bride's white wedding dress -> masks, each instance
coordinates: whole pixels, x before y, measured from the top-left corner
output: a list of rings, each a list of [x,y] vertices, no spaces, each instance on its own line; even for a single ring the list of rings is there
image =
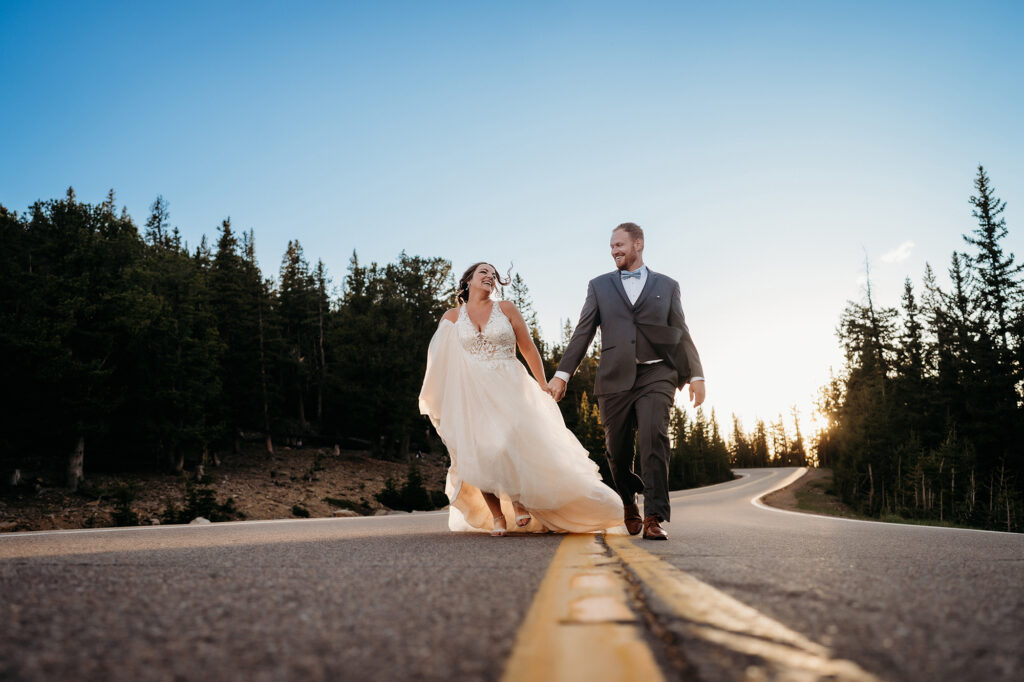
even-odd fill
[[[493,492],[500,497],[509,532],[550,530],[576,532],[589,532],[622,525],[623,507],[619,495],[602,482],[597,466],[564,422],[556,404],[529,375],[515,355],[516,342],[514,329],[497,302],[493,302],[490,316],[480,332],[471,321],[464,305],[460,308],[457,323],[443,318],[429,345],[427,367],[419,400],[420,412],[429,416],[452,457],[445,488],[450,502],[449,526],[453,531],[492,530],[494,521],[480,491]],[[516,499],[534,518],[526,528],[516,528],[511,501]]]

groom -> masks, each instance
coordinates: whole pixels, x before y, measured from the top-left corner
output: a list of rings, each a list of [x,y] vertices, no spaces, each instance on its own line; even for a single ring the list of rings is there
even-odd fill
[[[601,353],[594,389],[606,435],[607,455],[614,483],[624,502],[624,521],[629,534],[643,533],[644,539],[667,540],[669,535],[659,525],[670,520],[668,481],[669,441],[668,422],[675,391],[690,383],[689,397],[697,407],[705,400],[705,387],[700,359],[684,319],[678,282],[652,271],[643,264],[644,231],[634,223],[622,223],[612,231],[610,247],[617,270],[591,280],[578,323],[550,385],[555,400],[564,398],[567,381],[578,367],[600,327],[601,331]],[[638,441],[643,479],[633,473],[634,439]],[[643,492],[645,516],[641,518],[634,494]]]

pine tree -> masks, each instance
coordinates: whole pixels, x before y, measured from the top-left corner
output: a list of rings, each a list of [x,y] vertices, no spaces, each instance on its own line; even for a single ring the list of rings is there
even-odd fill
[[[980,323],[977,328],[976,376],[977,382],[976,399],[971,406],[979,428],[967,434],[978,447],[982,465],[993,469],[1006,467],[1008,483],[1024,493],[1024,458],[1018,445],[1024,434],[1024,417],[1019,406],[1022,396],[1018,385],[1023,377],[1019,363],[1020,349],[1012,346],[1018,307],[1024,299],[1020,277],[1024,264],[1016,264],[1013,253],[1005,255],[1001,244],[1008,232],[1003,215],[1006,203],[997,198],[983,167],[979,166],[975,183],[976,195],[971,195],[972,215],[979,223],[972,235],[964,235],[964,241],[978,249],[973,256],[964,254],[974,280],[974,292],[978,301]]]
[[[732,431],[730,457],[730,462],[731,466],[739,468],[746,468],[755,466],[754,461],[753,447],[751,442],[745,434],[740,420],[734,413],[732,416]]]
[[[280,357],[282,344],[279,319],[279,304],[275,305],[275,294],[273,282],[270,278],[263,278],[256,260],[254,231],[250,230],[244,237],[242,247],[243,259],[247,285],[246,289],[251,304],[256,310],[257,357],[261,404],[260,414],[262,418],[261,424],[264,432],[265,451],[269,455],[274,454],[271,417],[271,403],[274,394],[280,394],[280,389],[272,394],[271,385],[271,375],[279,363],[274,360]]]
[[[729,464],[729,449],[722,435],[715,411],[712,408],[710,420],[711,432],[709,442],[709,448],[704,461],[704,468],[701,478],[701,485],[706,485],[731,480],[733,476]]]
[[[12,367],[7,390],[17,396],[11,440],[33,443],[34,448],[50,453],[53,462],[65,461],[68,487],[74,490],[83,478],[86,444],[90,446],[91,457],[98,465],[110,465],[131,448],[122,439],[118,417],[124,401],[123,378],[130,373],[130,358],[123,350],[133,344],[148,315],[137,281],[137,269],[143,245],[132,219],[115,211],[113,192],[98,206],[79,202],[71,187],[64,199],[35,203],[17,227],[5,220],[7,237],[20,243],[14,252],[24,258],[14,263],[21,298],[4,314],[14,331],[5,334],[5,363]]]
[[[147,221],[147,246],[138,273],[146,295],[148,323],[139,335],[138,343],[127,349],[132,355],[133,375],[127,378],[124,422],[126,434],[152,454],[152,461],[181,472],[187,454],[204,452],[219,426],[210,422],[220,398],[219,360],[222,349],[209,305],[208,263],[192,258],[169,227],[169,214],[165,203],[159,196]]]
[[[172,235],[169,223],[169,211],[167,202],[161,196],[157,196],[150,209],[151,213],[146,223],[145,237],[148,244],[152,246],[167,247],[170,243]]]
[[[924,334],[923,314],[915,297],[912,282],[908,277],[904,284],[904,290],[901,301],[901,324],[895,339],[894,377],[892,382],[894,418],[898,424],[897,428],[905,432],[914,432],[927,442],[937,438],[937,426],[934,418],[933,391],[929,390]]]
[[[789,465],[794,466],[803,467],[808,465],[808,459],[806,449],[800,427],[798,410],[795,405],[791,409],[791,414],[794,425],[794,431],[795,435],[790,445],[789,454]]]
[[[1016,264],[1014,254],[1004,255],[1001,241],[1007,237],[1006,219],[1001,217],[1005,210],[1006,203],[997,198],[983,167],[979,166],[975,186],[977,194],[970,197],[970,203],[974,208],[971,215],[978,221],[978,226],[973,232],[973,236],[964,235],[964,240],[978,251],[969,261],[977,278],[980,306],[988,330],[1000,351],[1004,353],[1008,350],[1011,322],[1014,316],[1013,306],[1021,301],[1021,284],[1019,276],[1024,268],[1024,264]]]
[[[318,353],[317,345],[319,320],[318,315],[319,305],[316,283],[299,241],[289,241],[280,269],[279,302],[279,313],[282,325],[284,383],[283,392],[287,398],[285,403],[295,405],[292,415],[297,419],[299,436],[309,428],[305,406],[311,394],[311,384],[314,379]]]
[[[318,260],[314,278],[316,286],[317,311],[316,352],[317,365],[315,381],[316,387],[316,404],[317,424],[323,429],[323,392],[327,374],[325,337],[330,313],[330,305],[327,293],[328,280],[323,260]]]
[[[542,337],[537,319],[537,315],[527,286],[520,274],[516,273],[511,279],[510,288],[510,300],[520,312],[523,317],[532,338],[542,358],[546,352],[546,346]],[[518,352],[519,359],[525,364],[525,358]]]
[[[262,401],[260,346],[261,331],[260,326],[261,307],[260,303],[264,288],[261,276],[253,259],[245,258],[229,218],[222,221],[216,252],[211,265],[210,284],[211,292],[210,305],[218,325],[219,336],[224,346],[220,374],[224,398],[218,419],[226,428],[224,436],[233,442],[236,452],[240,450],[241,439],[244,432],[264,428]]]
[[[382,268],[375,263],[368,267],[361,266],[355,253],[351,259],[343,297],[327,341],[337,352],[336,388],[340,403],[347,406],[346,414],[335,414],[336,423],[371,441],[378,453],[394,455],[407,453],[414,437],[418,443],[424,443],[425,434],[416,401],[425,366],[427,346],[439,320],[452,298],[453,286],[450,262],[439,258],[411,257],[402,252],[397,262]]]
[[[789,466],[789,442],[784,423],[781,415],[779,413],[777,421],[772,422],[769,427],[771,462],[772,466]]]
[[[755,467],[766,467],[770,465],[770,454],[767,429],[764,420],[757,420],[751,441],[752,451],[752,465]]]

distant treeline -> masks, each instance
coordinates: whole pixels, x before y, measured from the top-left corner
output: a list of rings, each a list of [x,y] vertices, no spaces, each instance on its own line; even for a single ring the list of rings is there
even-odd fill
[[[0,430],[0,458],[11,469],[43,459],[55,470],[66,470],[72,489],[82,477],[83,465],[104,470],[181,468],[239,447],[243,440],[259,440],[268,452],[281,443],[340,444],[374,451],[380,457],[396,457],[441,446],[416,404],[429,341],[443,312],[454,304],[455,282],[449,260],[400,254],[395,263],[362,265],[354,252],[337,296],[322,262],[311,265],[297,240],[288,243],[277,278],[266,277],[256,262],[253,231],[239,233],[224,219],[213,246],[205,238],[190,250],[170,222],[167,202],[157,197],[141,230],[125,210],[117,211],[113,192],[98,206],[80,202],[70,188],[64,198],[37,202],[23,216],[0,207],[0,378],[7,398]],[[673,413],[673,488],[729,480],[729,453],[713,413],[708,420],[700,411],[691,425],[679,409]],[[605,471],[603,433],[591,397],[597,356],[587,357],[560,406],[567,422]],[[564,350],[569,328],[558,345],[544,344],[525,282],[517,274],[506,293],[529,321],[550,377]]]
[[[934,519],[993,529],[1021,531],[1024,484],[1024,404],[1024,290],[1020,265],[1002,247],[1008,231],[1002,215],[1006,204],[998,199],[983,168],[979,167],[970,202],[978,227],[963,237],[968,250],[951,254],[948,291],[939,286],[929,264],[919,290],[907,278],[899,308],[881,306],[873,297],[869,276],[863,301],[848,303],[837,332],[846,354],[845,368],[821,391],[820,408],[830,421],[818,440],[817,454],[820,464],[834,468],[836,485],[843,498],[871,515]]]

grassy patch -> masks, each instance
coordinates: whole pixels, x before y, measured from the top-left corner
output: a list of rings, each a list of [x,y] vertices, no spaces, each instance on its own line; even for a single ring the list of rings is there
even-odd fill
[[[809,482],[805,485],[795,490],[794,495],[798,509],[812,513],[850,518],[868,519],[843,503],[834,493],[832,476],[828,475]]]
[[[844,503],[835,493],[832,474],[828,474],[809,482],[793,491],[797,509],[811,513],[839,517],[882,522],[955,528],[970,528],[963,525],[950,522],[926,519],[907,518],[896,514],[883,514],[879,517],[872,517],[859,512]]]
[[[976,529],[975,527],[955,523],[947,521],[943,521],[928,519],[919,519],[903,517],[897,514],[883,514],[879,519],[871,519],[889,523],[896,523],[914,525],[933,526],[949,528]]]

